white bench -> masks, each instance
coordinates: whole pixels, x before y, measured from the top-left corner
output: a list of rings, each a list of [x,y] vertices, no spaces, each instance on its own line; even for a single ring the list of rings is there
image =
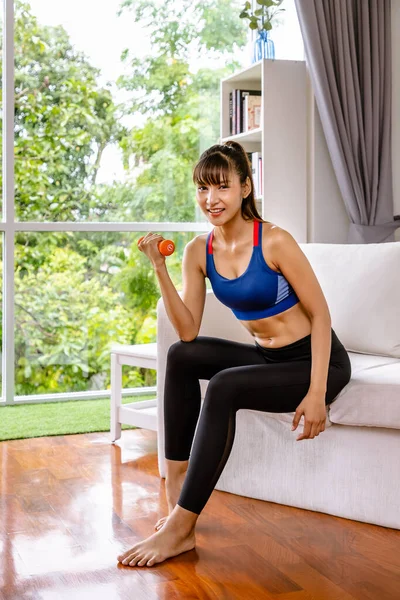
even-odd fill
[[[121,424],[126,424],[152,430],[157,431],[157,399],[142,401],[126,404],[122,404],[122,366],[127,365],[153,369],[157,368],[157,343],[131,345],[115,344],[111,345],[111,422],[110,431],[112,443],[121,437]]]

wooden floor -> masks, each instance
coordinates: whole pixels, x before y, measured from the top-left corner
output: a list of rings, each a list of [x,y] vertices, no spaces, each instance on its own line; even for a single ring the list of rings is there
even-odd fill
[[[357,522],[314,512],[214,491],[198,521],[196,532],[197,544],[195,549],[151,567],[125,567],[117,563],[117,555],[138,541],[152,534],[154,523],[167,512],[164,491],[165,480],[158,475],[155,432],[139,429],[124,431],[116,446],[111,444],[108,434],[75,435],[0,442],[1,511],[0,534],[0,599],[33,600],[87,599],[184,600],[200,599],[281,600],[400,600],[400,531]]]

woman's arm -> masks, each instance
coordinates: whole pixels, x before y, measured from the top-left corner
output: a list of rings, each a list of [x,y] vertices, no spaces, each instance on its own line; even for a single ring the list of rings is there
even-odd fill
[[[325,405],[325,396],[327,388],[327,382],[331,345],[331,320],[321,315],[312,317],[311,346],[312,359],[311,380],[309,391],[316,394],[316,398],[321,398]]]
[[[201,322],[205,303],[206,286],[204,275],[199,264],[199,250],[201,245],[195,238],[188,243],[184,250],[182,269],[183,287],[182,298],[178,293],[168,273],[165,258],[158,251],[157,245],[162,237],[155,234],[151,234],[145,237],[146,242],[141,244],[141,248],[152,262],[158,281],[167,315],[177,334],[182,341],[190,341],[197,337]]]

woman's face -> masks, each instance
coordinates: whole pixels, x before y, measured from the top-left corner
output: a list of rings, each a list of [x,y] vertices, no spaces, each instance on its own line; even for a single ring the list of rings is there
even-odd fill
[[[230,172],[226,184],[220,181],[219,185],[205,184],[196,184],[196,198],[200,207],[211,223],[218,225],[231,219],[241,207],[242,199],[250,193],[251,189],[248,178],[246,184],[241,185],[239,175],[235,172]]]

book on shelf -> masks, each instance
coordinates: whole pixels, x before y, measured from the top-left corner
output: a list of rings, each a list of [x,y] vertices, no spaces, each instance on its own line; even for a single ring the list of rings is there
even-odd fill
[[[244,99],[243,108],[243,131],[245,132],[253,130],[261,127],[261,101],[260,96],[254,95],[246,95]]]
[[[262,169],[262,157],[261,152],[246,152],[251,166],[252,171],[252,175],[254,186],[254,195],[256,199],[260,198],[263,192]]]
[[[251,90],[233,89],[229,94],[229,121],[230,135],[234,135],[254,129],[261,126],[261,90]]]

